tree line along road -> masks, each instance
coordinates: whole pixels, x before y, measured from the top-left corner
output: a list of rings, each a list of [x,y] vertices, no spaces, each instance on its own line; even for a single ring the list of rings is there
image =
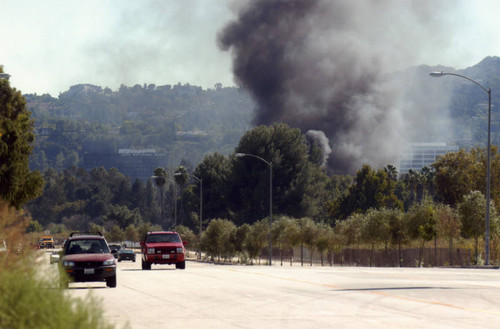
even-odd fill
[[[174,266],[156,265],[149,271],[142,271],[139,262],[118,263],[118,286],[114,289],[106,288],[105,283],[71,283],[68,292],[71,296],[83,298],[90,294],[102,300],[106,317],[120,329],[128,323],[131,328],[260,328],[374,328],[500,328],[500,271],[495,269],[411,268],[383,268],[300,266],[258,266],[216,265],[189,261],[185,270],[176,270]]]

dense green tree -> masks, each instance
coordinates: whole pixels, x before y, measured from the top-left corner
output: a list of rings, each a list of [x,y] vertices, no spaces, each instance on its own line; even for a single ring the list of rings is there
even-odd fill
[[[438,199],[446,204],[454,207],[463,200],[463,197],[473,190],[475,185],[475,177],[478,173],[480,164],[472,153],[466,152],[465,150],[461,150],[454,153],[448,153],[438,158],[438,160],[432,165],[435,170],[435,177],[436,191]]]
[[[208,155],[198,164],[193,174],[195,176],[203,181],[203,218],[209,218],[225,217],[229,216],[228,206],[228,188],[231,176],[231,163],[224,155],[215,152],[214,154]],[[196,182],[196,187],[194,192],[198,199],[200,186],[199,182]],[[197,205],[199,208],[199,199]]]
[[[139,241],[140,238],[139,233],[135,225],[129,225],[125,230],[125,236],[126,240],[131,241]]]
[[[272,126],[259,126],[247,132],[240,140],[235,152],[253,155],[242,158],[236,158],[234,162],[233,173],[231,181],[233,186],[230,196],[230,202],[232,209],[235,213],[237,223],[248,221],[252,222],[266,216],[269,212],[269,198],[270,168],[268,164],[272,164],[272,183],[273,209],[279,213],[296,217],[306,216],[308,207],[306,197],[310,174],[310,163],[308,159],[307,148],[304,135],[297,129],[284,124],[276,124]],[[265,161],[254,158],[259,157]]]
[[[357,173],[353,183],[349,188],[348,192],[339,198],[330,206],[330,210],[332,218],[339,218],[343,219],[348,217],[351,213],[358,212],[364,213],[370,208],[378,209],[382,208],[399,209],[403,209],[402,201],[398,199],[395,193],[396,185],[392,179],[394,174],[391,168],[380,169],[376,171],[372,169],[369,165],[364,165]]]
[[[21,92],[11,87],[8,78],[0,78],[0,198],[6,200],[13,206],[19,209],[28,201],[35,198],[40,195],[43,189],[44,182],[41,173],[37,171],[31,171],[29,167],[29,158],[33,150],[34,137],[34,122],[31,118],[31,114],[26,107],[26,101]],[[4,73],[2,67],[0,67],[0,73]]]
[[[39,222],[35,220],[31,220],[28,225],[26,231],[28,233],[36,232],[40,232],[43,231],[43,228]]]
[[[134,210],[130,210],[125,206],[115,205],[109,206],[109,211],[107,215],[105,220],[117,225],[122,229],[126,229],[127,226],[139,224],[142,220],[140,213],[138,209]]]
[[[106,239],[111,242],[121,242],[125,240],[126,239],[126,235],[124,230],[119,226],[117,225],[113,225],[111,229],[106,235]]]

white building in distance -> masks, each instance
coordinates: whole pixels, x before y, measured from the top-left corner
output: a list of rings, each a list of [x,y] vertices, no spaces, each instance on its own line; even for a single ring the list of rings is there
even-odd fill
[[[426,166],[430,167],[437,159],[437,157],[450,152],[457,152],[460,148],[457,146],[450,146],[445,143],[413,143],[408,145],[408,147],[402,154],[400,158],[398,171],[400,175],[405,174],[411,169],[419,171]]]

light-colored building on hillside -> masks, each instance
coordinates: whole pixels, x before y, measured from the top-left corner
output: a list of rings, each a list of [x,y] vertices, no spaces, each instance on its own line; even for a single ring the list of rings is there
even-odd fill
[[[403,153],[400,158],[398,171],[400,175],[408,173],[409,169],[419,171],[426,166],[430,167],[430,165],[436,161],[437,157],[450,152],[455,152],[459,150],[459,146],[454,146],[446,145],[446,143],[413,143],[408,145],[408,148]]]

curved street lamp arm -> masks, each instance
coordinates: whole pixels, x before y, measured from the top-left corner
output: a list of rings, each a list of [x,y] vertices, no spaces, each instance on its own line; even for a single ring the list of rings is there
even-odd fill
[[[271,166],[271,163],[266,160],[263,158],[259,156],[253,154],[243,153],[236,153],[235,156],[237,157],[241,157],[248,156],[253,157],[259,159],[264,162],[269,166]]]
[[[475,80],[463,75],[458,74],[454,73],[450,73],[441,71],[442,72],[433,72],[429,74],[432,77],[439,77],[447,75],[455,76],[463,78],[468,80],[472,82],[482,88],[485,92],[489,93],[491,92],[491,88],[487,88]]]

